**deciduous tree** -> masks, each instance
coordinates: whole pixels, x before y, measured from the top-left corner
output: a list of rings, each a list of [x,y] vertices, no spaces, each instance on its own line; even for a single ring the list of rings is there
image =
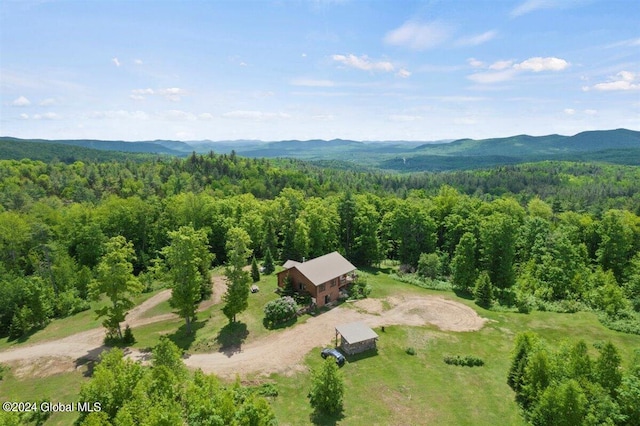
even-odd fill
[[[169,232],[170,244],[162,250],[168,266],[168,275],[171,283],[172,295],[170,302],[171,306],[178,310],[178,314],[185,319],[187,333],[191,333],[191,324],[195,317],[197,304],[202,298],[202,286],[210,287],[210,283],[208,270],[212,257],[208,251],[207,244],[207,236],[203,230],[196,230],[190,226],[184,226],[175,231]]]
[[[228,231],[226,245],[228,262],[225,270],[228,286],[227,291],[223,297],[225,304],[223,308],[223,312],[230,322],[235,322],[237,314],[247,309],[248,303],[250,276],[248,272],[243,269],[251,252],[249,248],[251,242],[247,233],[242,228],[234,227]]]
[[[132,243],[127,241],[123,236],[117,236],[109,239],[105,245],[105,253],[97,266],[96,279],[89,284],[89,293],[92,299],[98,300],[101,295],[105,295],[111,304],[95,311],[99,317],[107,316],[103,323],[110,337],[123,338],[120,323],[125,320],[128,310],[134,306],[133,297],[141,293],[143,286],[133,274],[133,268],[132,261],[135,257]]]

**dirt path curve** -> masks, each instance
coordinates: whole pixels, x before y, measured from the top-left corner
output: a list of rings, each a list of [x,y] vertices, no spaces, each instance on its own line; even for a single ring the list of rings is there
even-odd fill
[[[97,360],[99,356],[107,347],[103,345],[105,330],[101,327],[77,333],[60,339],[30,344],[22,345],[0,352],[0,363],[9,363],[18,368],[16,374],[21,375],[27,374],[41,376],[46,376],[64,371],[68,371],[88,360]],[[126,321],[121,324],[122,328],[127,324],[133,328],[179,317],[175,314],[168,313],[145,318],[143,314],[171,297],[171,290],[167,289],[158,293],[132,309],[127,316]],[[212,277],[212,283],[215,302],[211,300],[202,303],[199,307],[199,311],[203,310],[215,303],[219,302],[226,289],[226,285],[221,277]],[[140,352],[133,350],[137,357],[141,357]]]
[[[231,351],[192,355],[185,360],[186,365],[193,368],[199,368],[206,372],[233,379],[236,374],[243,376],[254,373],[266,375],[273,373],[287,373],[299,371],[304,356],[316,346],[332,344],[335,338],[334,326],[355,321],[361,321],[373,327],[396,325],[408,325],[417,326],[432,324],[445,331],[474,331],[482,328],[486,320],[478,316],[474,310],[457,302],[434,296],[414,296],[406,298],[393,298],[385,299],[392,307],[385,311],[381,300],[367,299],[352,304],[355,309],[347,306],[340,306],[279,333],[270,335]]]
[[[237,348],[225,348],[219,352],[192,355],[185,360],[187,366],[231,378],[238,374],[245,375],[258,373],[267,375],[276,372],[287,374],[301,369],[303,357],[314,347],[331,344],[335,336],[334,326],[355,321],[362,321],[372,327],[399,325],[418,326],[432,324],[443,330],[460,332],[479,330],[487,322],[472,309],[460,303],[437,296],[411,296],[407,297],[389,297],[383,301],[378,299],[367,299],[337,307],[316,317],[310,318],[306,322],[267,336]],[[106,349],[102,344],[104,330],[100,328],[79,333],[57,340],[14,348],[0,353],[0,362],[7,362],[17,367],[16,375],[44,376],[74,369],[84,361],[98,359],[99,354]],[[127,321],[133,327],[173,318],[176,314],[165,314],[147,318],[141,317],[147,311],[170,297],[170,291],[166,290],[155,295],[132,310]],[[226,288],[223,277],[214,277],[212,301],[203,303],[202,309],[220,302]],[[146,360],[149,354],[132,349],[127,352],[132,359]]]

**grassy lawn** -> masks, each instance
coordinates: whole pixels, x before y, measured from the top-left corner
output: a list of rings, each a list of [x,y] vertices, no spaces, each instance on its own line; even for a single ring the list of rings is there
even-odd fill
[[[372,296],[381,297],[400,294],[436,294],[471,306],[482,316],[490,320],[481,331],[460,333],[443,332],[434,327],[391,326],[377,332],[380,336],[377,355],[348,358],[349,362],[341,369],[345,379],[345,398],[342,416],[320,419],[319,424],[369,425],[374,424],[488,425],[502,424],[517,425],[525,424],[514,401],[514,394],[505,383],[515,336],[519,332],[530,330],[540,334],[550,345],[556,346],[567,340],[573,342],[583,338],[596,355],[593,343],[610,340],[617,346],[623,358],[623,366],[627,366],[631,360],[633,349],[640,347],[640,337],[608,330],[598,322],[594,313],[561,314],[545,312],[527,314],[491,312],[478,307],[471,301],[456,297],[454,293],[425,290],[392,280],[383,274],[369,276],[369,282],[373,287]],[[306,396],[310,387],[310,371],[288,377],[274,374],[270,377],[278,386],[280,393],[272,404],[281,425],[310,424],[311,409]],[[471,355],[482,358],[486,364],[482,367],[463,367],[447,365],[442,361],[445,355]],[[309,370],[319,367],[321,360],[318,347],[306,357],[305,363]],[[416,356],[408,355],[405,351],[410,346],[416,350]]]
[[[86,366],[73,372],[63,373],[41,378],[17,378],[12,374],[11,370],[5,372],[2,380],[0,380],[0,401],[27,402],[38,402],[43,400],[47,400],[53,403],[59,402],[64,403],[77,403],[80,386],[89,379],[85,377],[86,371]],[[67,426],[72,424],[77,417],[77,413],[74,412],[70,413],[53,413],[45,424],[48,426]]]
[[[107,304],[105,299],[100,301],[91,303],[91,308],[69,317],[52,320],[45,328],[25,337],[13,340],[9,340],[5,337],[0,339],[0,350],[4,350],[16,345],[24,343],[32,344],[49,340],[54,340],[92,329],[102,327],[102,319],[96,317],[95,310]],[[138,305],[156,294],[161,290],[142,294],[134,298],[134,303]]]
[[[263,275],[257,284],[260,289],[259,293],[250,293],[247,310],[237,316],[237,324],[229,325],[228,319],[222,313],[223,302],[198,313],[196,322],[193,326],[195,331],[192,335],[187,335],[184,319],[175,319],[151,324],[134,328],[133,330],[136,341],[135,348],[148,348],[154,346],[161,335],[166,334],[181,348],[191,353],[208,352],[220,350],[224,346],[247,343],[275,331],[266,329],[262,323],[264,306],[268,301],[276,299],[278,296],[275,292],[277,285],[276,276],[272,274],[267,276]],[[144,318],[171,312],[168,302],[163,302],[150,310]],[[300,322],[304,321],[304,317],[299,319]]]
[[[380,337],[377,354],[348,358],[348,362],[341,370],[345,378],[346,393],[343,414],[335,418],[318,419],[320,424],[368,425],[373,424],[488,425],[500,424],[519,425],[524,424],[506,379],[515,334],[524,331],[535,331],[551,345],[556,346],[567,340],[573,342],[583,338],[596,356],[593,343],[610,340],[617,346],[623,359],[623,366],[628,367],[634,348],[640,347],[640,337],[608,330],[600,324],[593,313],[560,314],[547,312],[524,314],[488,311],[478,307],[471,300],[460,298],[451,292],[426,290],[390,279],[386,273],[368,269],[372,292],[371,297],[382,298],[394,295],[438,295],[470,306],[489,321],[482,330],[475,332],[443,332],[434,327],[387,326],[385,331],[376,330]],[[261,292],[249,295],[249,308],[238,316],[238,323],[230,327],[221,310],[222,304],[212,306],[198,314],[193,336],[185,334],[183,319],[174,319],[135,328],[136,348],[153,347],[161,334],[167,334],[182,348],[190,352],[207,352],[219,350],[226,345],[249,342],[280,330],[267,330],[262,323],[264,304],[275,298],[276,278],[272,275],[263,277],[258,284]],[[310,370],[320,365],[319,347],[305,357],[306,370],[292,375],[273,375],[268,378],[250,377],[246,379],[274,381],[279,390],[279,396],[272,399],[272,405],[281,425],[299,425],[311,423],[311,410],[307,397],[310,385]],[[67,373],[40,379],[17,379],[8,372],[0,383],[0,398],[24,401],[49,397],[52,401],[73,402],[84,378],[81,372]],[[463,367],[447,365],[442,361],[445,355],[471,355],[482,358],[486,364],[481,367]],[[92,328],[83,323],[94,317],[93,312],[85,312],[64,320],[77,330]],[[57,414],[45,424],[71,424],[75,416]],[[51,339],[62,332],[52,324],[39,337],[37,332],[32,338]],[[168,305],[160,304],[153,315],[169,312]],[[405,352],[409,346],[417,352],[412,356]]]

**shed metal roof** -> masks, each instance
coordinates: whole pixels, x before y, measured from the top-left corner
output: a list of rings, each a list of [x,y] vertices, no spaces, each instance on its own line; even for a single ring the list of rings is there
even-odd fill
[[[315,285],[317,286],[335,278],[346,274],[357,269],[350,262],[337,252],[333,252],[302,263],[289,260],[283,265],[287,270],[294,267],[297,269]]]
[[[362,342],[368,340],[375,339],[379,337],[372,329],[365,324],[361,322],[355,322],[341,325],[335,327],[336,330],[342,337],[347,343],[352,344]]]

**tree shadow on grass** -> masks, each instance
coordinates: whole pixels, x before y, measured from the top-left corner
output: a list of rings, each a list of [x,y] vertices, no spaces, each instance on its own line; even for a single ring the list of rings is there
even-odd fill
[[[297,319],[298,319],[297,315],[294,316],[288,320],[275,324],[273,324],[267,321],[265,317],[263,320],[263,325],[266,329],[273,330],[281,329],[289,327],[297,323]]]
[[[357,269],[372,275],[378,275],[381,273],[387,274],[387,275],[392,273],[394,271],[392,267],[385,267],[361,266]]]
[[[345,416],[342,409],[339,412],[331,414],[326,413],[322,413],[315,411],[310,415],[310,421],[315,425],[328,426],[332,426],[337,425],[339,421],[343,420]]]
[[[100,357],[103,352],[110,349],[107,345],[102,345],[87,352],[87,354],[75,360],[75,365],[76,369],[86,366],[87,368],[83,375],[85,377],[92,377],[94,369],[100,361]]]
[[[352,355],[346,355],[345,353],[345,357],[349,363],[357,362],[358,361],[369,358],[374,357],[378,355],[378,352],[377,347],[376,349],[372,349],[359,353]]]
[[[220,331],[216,337],[215,340],[220,346],[219,352],[224,353],[227,357],[231,357],[232,355],[241,351],[243,342],[245,341],[249,333],[246,323],[241,322],[232,322],[224,326]]]
[[[459,289],[454,287],[453,291],[456,295],[458,297],[469,300],[474,300],[474,298],[473,294],[469,290]]]
[[[186,324],[184,324],[177,329],[174,333],[166,335],[170,340],[177,346],[184,351],[188,350],[196,339],[196,334],[198,330],[204,327],[206,320],[201,321],[193,321],[191,324],[191,332],[187,334]]]

